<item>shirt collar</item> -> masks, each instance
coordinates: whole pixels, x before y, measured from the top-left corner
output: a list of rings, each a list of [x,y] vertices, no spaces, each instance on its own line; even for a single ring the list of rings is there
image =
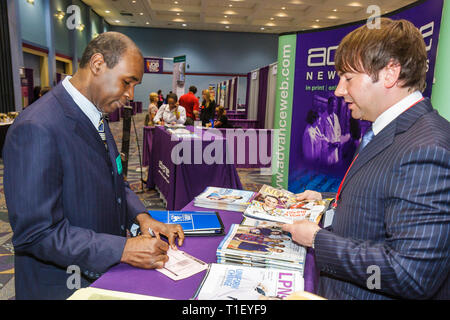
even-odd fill
[[[73,77],[67,75],[62,82],[63,86],[72,98],[76,104],[89,119],[97,130],[99,125],[102,114],[91,101],[84,96],[79,90],[75,88],[69,80]]]
[[[398,117],[402,113],[410,107],[414,105],[422,99],[423,99],[422,93],[420,91],[416,91],[411,94],[407,96],[391,107],[386,110],[374,121],[372,125],[372,129],[375,136],[390,123]]]

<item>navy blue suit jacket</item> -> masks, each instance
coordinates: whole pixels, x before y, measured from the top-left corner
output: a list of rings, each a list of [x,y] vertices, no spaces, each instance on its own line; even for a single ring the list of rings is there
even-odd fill
[[[433,109],[429,100],[425,99],[403,113],[387,126],[362,150],[349,171],[343,184],[331,231],[322,229],[318,233],[315,240],[315,254],[317,264],[321,271],[319,294],[331,299],[384,299],[397,298],[416,299],[439,298],[449,299],[450,239],[450,124]],[[380,272],[380,289],[368,289],[378,283],[371,277],[378,273],[376,267]]]
[[[74,292],[67,287],[67,281],[71,273],[67,273],[68,266],[75,265],[81,269],[81,286],[85,287],[120,260],[126,240],[126,231],[138,214],[147,210],[124,181],[123,175],[118,173],[118,164],[116,160],[119,155],[115,142],[107,124],[105,130],[108,148],[108,152],[96,129],[60,83],[52,90],[22,112],[8,131],[3,151],[4,166],[4,188],[10,221],[14,234],[12,241],[15,249],[15,282],[17,299],[64,299]]]

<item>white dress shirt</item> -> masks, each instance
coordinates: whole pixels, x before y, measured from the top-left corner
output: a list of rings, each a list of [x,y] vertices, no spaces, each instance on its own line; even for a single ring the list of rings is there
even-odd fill
[[[395,119],[408,108],[414,105],[422,99],[423,99],[423,95],[420,91],[416,91],[409,95],[385,111],[374,121],[372,125],[372,129],[375,136],[391,122]]]
[[[62,82],[63,86],[72,98],[76,104],[89,119],[94,126],[97,131],[99,124],[102,114],[90,100],[89,100],[80,92],[73,86],[69,80],[73,77],[67,75]]]
[[[178,124],[184,124],[186,120],[186,112],[184,107],[182,106],[178,106],[178,108],[171,111],[169,105],[167,104],[163,104],[159,109],[153,121],[156,123],[159,121],[163,120],[165,123],[169,124],[173,122],[175,122]],[[176,114],[177,110],[180,114],[178,119],[177,120]]]

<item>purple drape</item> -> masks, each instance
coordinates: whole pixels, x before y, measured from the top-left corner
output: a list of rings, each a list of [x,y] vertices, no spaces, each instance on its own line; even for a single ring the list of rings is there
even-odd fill
[[[234,83],[234,94],[232,108],[233,110],[237,110],[237,88],[238,80],[239,78],[237,77],[233,79],[235,80]]]
[[[248,117],[249,100],[250,92],[251,76],[251,72],[249,72],[248,74],[247,72],[247,77],[246,94],[246,100],[245,115],[246,120]]]
[[[258,128],[265,128],[266,106],[267,94],[268,80],[268,76],[269,66],[268,66],[261,68],[259,72],[259,78],[258,101],[258,108],[257,112]]]

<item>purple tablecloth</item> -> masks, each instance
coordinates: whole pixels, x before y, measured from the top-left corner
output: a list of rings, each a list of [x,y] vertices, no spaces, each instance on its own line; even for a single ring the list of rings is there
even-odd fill
[[[115,122],[120,121],[120,108],[117,109],[113,112],[109,114],[109,122]]]
[[[249,128],[257,128],[258,126],[258,120],[237,119],[236,119],[229,119],[229,123],[233,125],[235,127],[239,127],[244,129]]]
[[[150,157],[152,150],[152,140],[154,129],[154,127],[146,126],[144,126],[143,131],[143,156],[142,165],[143,167],[151,165],[150,164]]]
[[[183,280],[175,281],[155,270],[148,270],[140,269],[124,264],[120,264],[110,269],[90,286],[98,288],[132,293],[148,295],[171,299],[184,300],[192,298],[206,273],[205,271]],[[224,236],[215,236],[213,237],[186,237],[183,245],[180,249],[207,263],[213,263],[217,261],[216,256],[216,250]],[[316,294],[318,279],[318,275],[315,269],[314,256],[311,249],[307,254],[304,273],[305,285],[305,290]],[[225,233],[228,233],[230,226],[234,223],[239,224],[242,220],[242,213],[229,211],[218,210],[225,227]],[[192,201],[182,209],[185,211],[209,211],[210,209],[195,207]]]
[[[147,187],[152,188],[156,186],[165,198],[167,202],[167,210],[180,210],[207,187],[212,186],[237,189],[243,189],[234,164],[226,164],[226,159],[219,163],[206,164],[203,156],[207,147],[214,142],[202,138],[198,138],[190,140],[182,140],[171,139],[171,134],[166,131],[163,127],[155,127],[154,133],[152,139],[152,151],[150,155],[150,164],[147,182]],[[180,143],[188,143],[188,147],[185,151],[190,154],[189,158],[191,162],[185,161],[179,164],[175,164],[172,158],[172,150]],[[217,137],[221,142],[225,147],[225,139]],[[195,160],[200,156],[200,164]],[[203,134],[203,130],[199,130],[199,134]],[[183,150],[176,154],[183,154]]]

